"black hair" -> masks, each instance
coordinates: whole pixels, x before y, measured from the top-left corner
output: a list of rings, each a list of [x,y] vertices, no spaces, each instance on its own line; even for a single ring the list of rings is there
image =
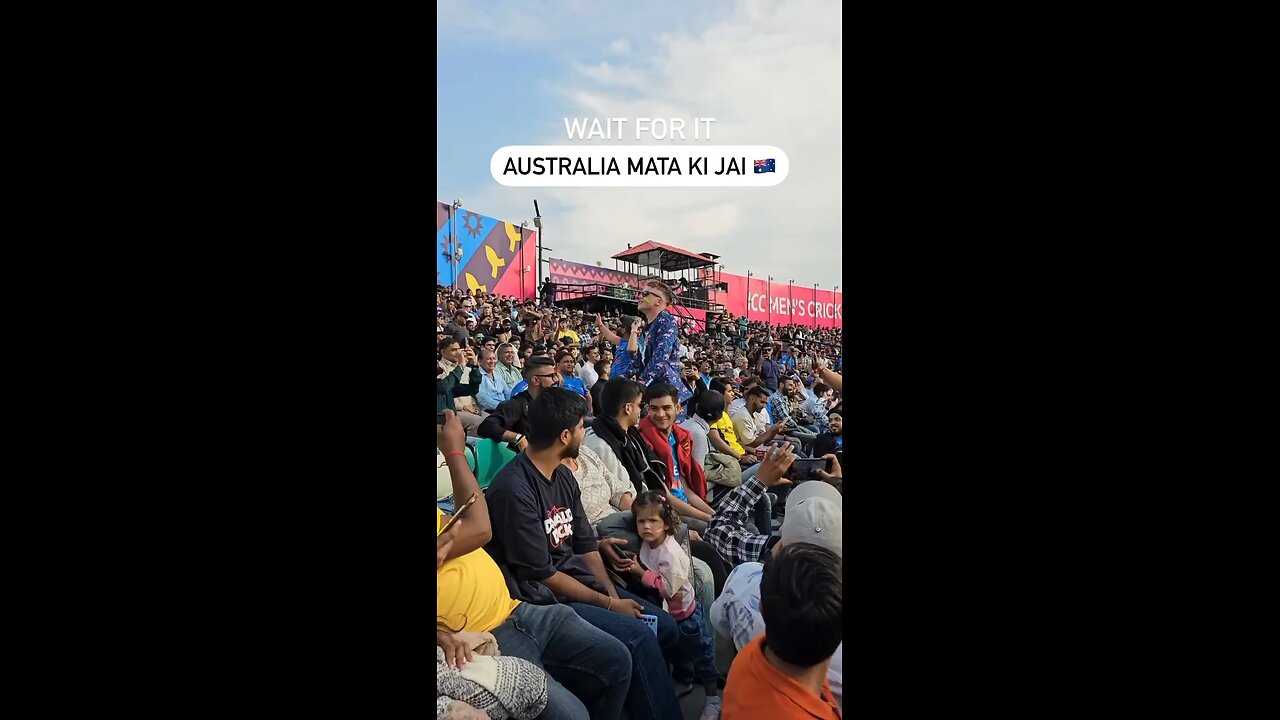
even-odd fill
[[[701,417],[711,425],[720,420],[725,408],[725,396],[719,392],[712,389],[698,392],[690,402],[689,414]]]
[[[543,449],[553,444],[565,430],[572,432],[582,422],[587,413],[587,407],[582,396],[572,391],[561,388],[550,388],[542,392],[529,409],[528,424],[530,428],[527,438],[530,447],[534,449]]]
[[[659,511],[659,516],[664,522],[668,536],[674,535],[681,522],[673,506],[663,494],[655,491],[649,490],[640,493],[632,502],[631,511],[634,519],[638,514],[637,510],[647,507],[657,507]]]
[[[614,361],[603,358],[593,363],[593,369],[599,374],[603,374],[603,368],[607,365],[612,365]]]
[[[758,385],[753,385],[745,392],[745,396],[762,396],[767,398],[769,394],[768,390],[764,386],[756,384]]]
[[[679,396],[679,392],[675,386],[664,382],[655,382],[646,388],[643,397],[643,401],[646,405],[651,401],[665,396],[669,396],[673,399],[673,403],[678,407],[680,403]]]
[[[441,354],[452,345],[456,344],[460,344],[456,337],[452,335],[448,335],[438,342],[438,350]]]
[[[620,414],[625,404],[629,402],[634,402],[643,395],[645,389],[643,385],[633,380],[626,378],[612,378],[606,382],[601,397],[601,405],[605,415],[609,417],[615,417]]]
[[[831,550],[808,543],[787,544],[765,565],[760,585],[760,612],[765,625],[765,643],[782,661],[804,668],[812,667],[831,657],[842,641],[842,570],[840,557]]]
[[[721,378],[713,378],[708,389],[719,393],[724,394],[726,389],[729,387],[729,383],[725,380]]]
[[[541,368],[548,367],[554,368],[555,364],[551,359],[545,356],[538,355],[534,355],[525,360],[523,367],[523,375],[526,380],[532,376],[534,370]]]

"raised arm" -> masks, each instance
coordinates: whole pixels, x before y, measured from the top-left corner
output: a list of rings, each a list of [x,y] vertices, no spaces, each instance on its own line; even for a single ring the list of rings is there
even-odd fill
[[[445,409],[445,425],[437,427],[437,447],[444,455],[449,469],[455,501],[460,507],[473,493],[479,496],[463,520],[458,522],[452,546],[446,558],[451,559],[462,556],[482,547],[492,539],[492,526],[487,504],[464,453],[465,441],[465,432],[461,423],[453,411]],[[438,532],[444,521],[442,517],[438,524]]]
[[[815,365],[818,369],[818,372],[823,381],[837,393],[842,392],[842,376],[827,367],[827,360],[818,358],[815,355],[814,360]]]
[[[621,342],[621,338],[617,334],[613,333],[603,321],[600,315],[595,315],[595,323],[600,332],[599,335],[609,342],[615,345]]]

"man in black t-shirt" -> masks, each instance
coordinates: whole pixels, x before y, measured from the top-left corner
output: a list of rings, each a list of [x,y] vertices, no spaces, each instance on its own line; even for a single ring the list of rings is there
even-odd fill
[[[561,461],[577,457],[585,432],[586,402],[574,391],[554,387],[545,389],[529,408],[527,448],[496,475],[486,492],[486,501],[492,521],[493,537],[486,548],[506,576],[513,598],[540,605],[567,603],[584,620],[623,642],[633,654],[632,675],[625,706],[632,718],[681,718],[668,663],[674,659],[680,633],[673,618],[659,607],[615,586],[609,579],[598,549],[599,543],[583,509],[580,490],[574,475]],[[657,637],[639,617],[644,614],[658,617]]]

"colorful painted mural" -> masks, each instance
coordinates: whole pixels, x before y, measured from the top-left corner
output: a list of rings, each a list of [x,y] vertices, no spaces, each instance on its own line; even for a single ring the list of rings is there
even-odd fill
[[[455,210],[451,203],[437,202],[437,231],[436,236],[437,284],[472,289],[482,288],[491,293],[534,298],[536,291],[536,230],[475,213],[461,207]],[[450,242],[456,235],[457,243]]]

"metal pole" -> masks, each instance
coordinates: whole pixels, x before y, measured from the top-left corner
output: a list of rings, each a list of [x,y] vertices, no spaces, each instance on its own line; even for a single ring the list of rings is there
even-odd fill
[[[818,283],[814,283],[814,302],[816,306],[818,302],[817,296]],[[816,318],[813,318],[814,322],[813,326],[816,330],[819,326],[816,322]]]
[[[750,321],[750,312],[751,308],[750,291],[751,288],[750,283],[752,276],[752,272],[748,270],[747,277],[748,281],[746,289],[747,308],[746,315],[749,323]]]
[[[543,225],[537,200],[534,200],[535,213],[534,224],[537,230],[537,280],[539,292],[542,284],[542,254],[543,250],[542,243]]]
[[[833,288],[833,302],[832,325],[833,330],[836,326],[834,315],[834,311],[835,307],[839,305],[838,290],[839,286],[835,285]]]
[[[771,292],[771,288],[773,277],[771,276],[767,276],[767,295],[768,317],[767,325],[772,326],[772,313]]]
[[[526,273],[523,258],[525,246],[523,242],[523,234],[527,226],[527,221],[522,221],[521,226],[521,241],[519,245],[519,253],[516,260],[521,264],[521,275],[520,300],[524,301],[526,298],[524,282]]]
[[[451,237],[451,241],[449,250],[450,256],[450,262],[452,270],[452,287],[456,291],[458,278],[457,273],[457,253],[460,247],[456,226],[456,214],[462,203],[462,199],[455,199],[453,202]]]
[[[789,280],[789,284],[788,299],[789,299],[788,314],[789,322],[792,318],[791,317],[794,309],[793,294],[793,286],[794,280]]]

